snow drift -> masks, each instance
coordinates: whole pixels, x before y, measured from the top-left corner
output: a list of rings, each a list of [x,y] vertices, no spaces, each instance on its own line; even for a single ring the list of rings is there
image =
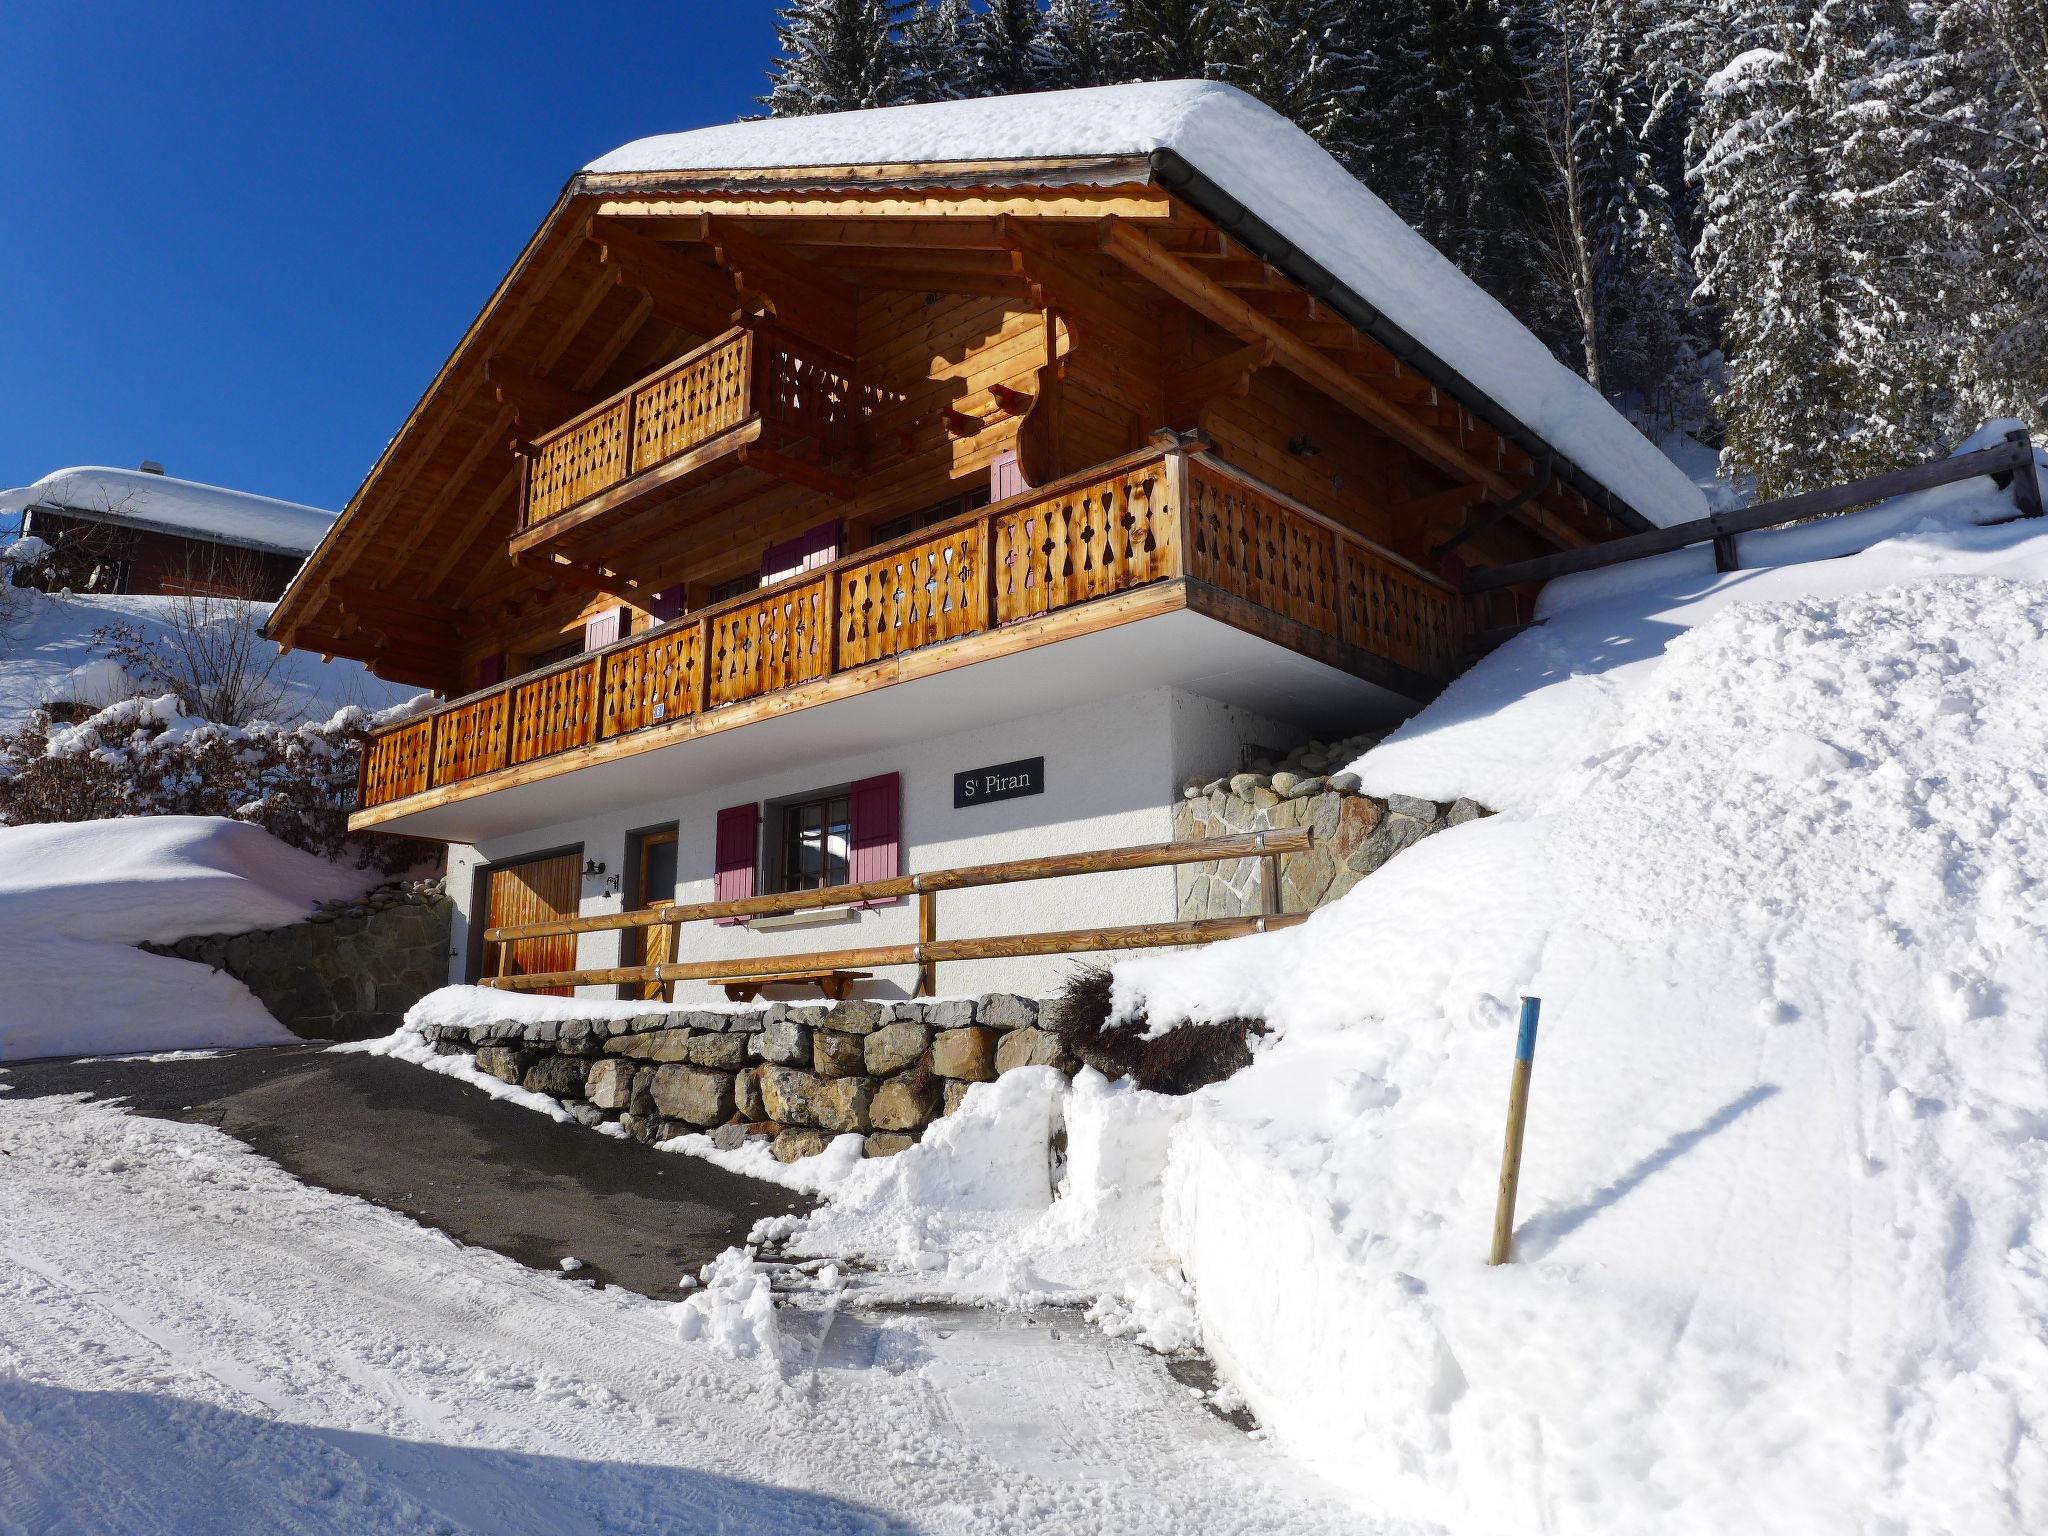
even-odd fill
[[[1693,553],[1559,584],[1546,597],[1548,624],[1513,641],[1357,766],[1370,787],[1482,799],[1508,812],[1429,839],[1296,930],[1118,966],[1119,1001],[1159,1019],[1263,1015],[1278,1032],[1245,1073],[1195,1097],[1165,1165],[1165,1233],[1194,1285],[1203,1337],[1265,1425],[1389,1513],[1490,1531],[2037,1531],[2048,1527],[2048,789],[2048,539],[2036,525],[1973,526],[2011,506],[1982,484],[1896,507],[1899,535],[1849,558],[1717,576]],[[1485,1268],[1519,995],[1545,999],[1514,1265]],[[1808,556],[1843,530],[1792,529]]]
[[[320,860],[244,823],[203,817],[141,817],[0,828],[0,1058],[290,1042],[292,1038],[237,980],[206,967],[137,950],[134,944],[283,925],[305,917],[320,902],[359,896],[377,876]]]

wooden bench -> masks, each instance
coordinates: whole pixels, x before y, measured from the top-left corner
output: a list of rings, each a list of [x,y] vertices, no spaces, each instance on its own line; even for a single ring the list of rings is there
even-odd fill
[[[837,969],[810,969],[790,971],[724,982],[723,986],[730,1001],[745,1003],[755,1001],[766,987],[780,985],[816,985],[824,997],[833,1001],[845,1000],[853,984],[870,976],[871,972]]]

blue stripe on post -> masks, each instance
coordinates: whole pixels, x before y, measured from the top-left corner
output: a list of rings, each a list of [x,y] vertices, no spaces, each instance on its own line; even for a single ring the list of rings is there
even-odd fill
[[[1523,997],[1519,1032],[1514,1059],[1521,1063],[1532,1063],[1536,1039],[1541,1001],[1538,997]]]

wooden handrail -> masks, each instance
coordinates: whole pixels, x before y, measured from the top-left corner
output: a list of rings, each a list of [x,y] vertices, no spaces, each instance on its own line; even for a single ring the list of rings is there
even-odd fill
[[[2014,472],[2035,462],[2030,436],[2022,430],[2011,433],[2003,443],[1966,454],[1771,501],[1590,546],[1474,572],[1461,583],[1463,593],[1476,594],[1530,582],[1543,581],[1812,518],[1839,513],[1871,503],[1980,476]],[[2012,491],[2019,516],[2042,516],[2038,486],[2030,475],[2014,473]]]
[[[1307,852],[1313,839],[1308,828],[1282,828],[1196,841],[1179,841],[989,863],[812,890],[688,904],[668,902],[633,911],[489,928],[483,936],[489,943],[741,917],[781,915],[826,907],[897,899],[924,893],[1245,857]]]
[[[1282,828],[1205,840],[1187,840],[990,863],[821,889],[702,903],[661,903],[637,911],[487,928],[484,942],[499,945],[501,961],[509,944],[580,934],[804,911],[824,906],[916,896],[919,939],[913,943],[729,960],[679,961],[483,977],[482,985],[514,990],[541,990],[584,985],[664,984],[699,980],[762,981],[796,971],[903,966],[918,967],[920,994],[935,991],[935,965],[945,961],[1008,958],[1206,943],[1301,922],[1306,913],[1197,920],[954,940],[936,938],[936,896],[941,891],[1248,857],[1264,859],[1267,906],[1275,905],[1280,855],[1310,851],[1314,835],[1306,828]]]
[[[640,967],[615,967],[482,978],[482,984],[507,991],[539,990],[578,985],[630,985],[634,983],[692,981],[768,981],[796,971],[931,965],[948,961],[983,960],[1197,945],[1295,926],[1307,920],[1309,913],[1296,913],[1159,923],[972,939],[940,940],[730,961],[672,962]]]

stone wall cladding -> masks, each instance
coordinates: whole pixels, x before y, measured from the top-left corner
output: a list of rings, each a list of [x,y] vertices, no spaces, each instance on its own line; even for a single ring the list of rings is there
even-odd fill
[[[1270,773],[1249,772],[1186,785],[1171,815],[1175,840],[1195,840],[1284,828],[1309,828],[1315,844],[1307,853],[1278,856],[1280,889],[1271,905],[1265,904],[1263,858],[1248,858],[1176,867],[1177,913],[1182,920],[1308,912],[1336,900],[1402,850],[1433,833],[1492,813],[1469,799],[1441,802],[1396,795],[1383,798],[1362,794],[1358,777],[1345,771],[1327,776],[1284,768]],[[1349,742],[1329,751],[1349,750]]]
[[[422,1033],[443,1054],[474,1052],[479,1070],[559,1100],[585,1125],[612,1121],[643,1142],[707,1130],[718,1145],[734,1148],[751,1137],[767,1138],[774,1155],[785,1162],[821,1151],[839,1134],[861,1134],[867,1156],[888,1156],[915,1143],[929,1123],[956,1108],[969,1085],[1026,1066],[1051,1065],[1071,1074],[1079,1066],[1039,1024],[1040,1003],[1011,993],[967,999],[813,1004],[774,1003],[739,1011],[673,1009],[617,1019],[505,1020],[479,1026],[426,1024]]]
[[[247,986],[274,1018],[293,1033],[309,1039],[344,1040],[380,1037],[399,1029],[406,1011],[423,996],[447,983],[453,907],[439,881],[381,886],[358,901],[330,904],[298,924],[240,934],[195,936],[169,944],[142,944],[142,948],[225,971]]]

